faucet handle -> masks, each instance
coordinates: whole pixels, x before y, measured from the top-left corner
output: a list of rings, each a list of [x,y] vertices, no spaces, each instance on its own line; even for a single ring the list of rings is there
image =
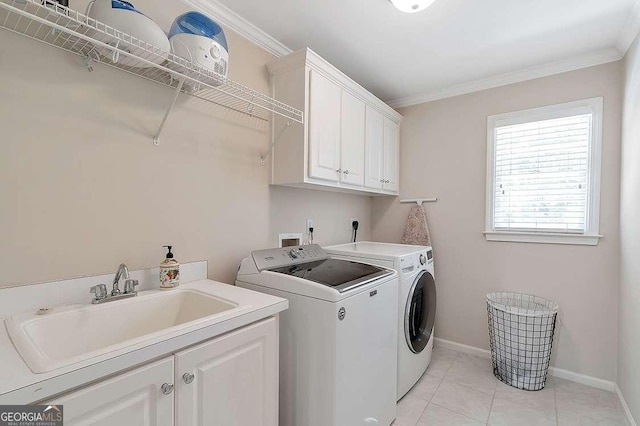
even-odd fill
[[[139,284],[138,280],[134,279],[129,279],[125,280],[124,294],[127,294],[136,293],[135,287],[139,285]]]
[[[107,289],[105,284],[101,284],[91,287],[90,292],[91,293],[95,294],[95,298],[93,300],[93,302],[101,300],[106,298],[107,296]]]

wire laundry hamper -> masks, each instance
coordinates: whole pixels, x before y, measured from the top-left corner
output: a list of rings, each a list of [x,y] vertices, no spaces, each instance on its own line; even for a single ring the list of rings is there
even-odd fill
[[[543,389],[545,385],[550,359],[558,309],[558,305],[550,300],[531,295],[507,292],[498,292],[487,294],[487,304],[490,344],[494,375],[503,382],[519,389],[534,391]]]

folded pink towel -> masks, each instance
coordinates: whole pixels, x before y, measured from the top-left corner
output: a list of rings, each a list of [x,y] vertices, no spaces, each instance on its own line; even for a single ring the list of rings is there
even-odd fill
[[[402,244],[429,246],[431,245],[429,232],[427,222],[426,213],[421,205],[414,205],[409,214],[404,235],[402,239]]]

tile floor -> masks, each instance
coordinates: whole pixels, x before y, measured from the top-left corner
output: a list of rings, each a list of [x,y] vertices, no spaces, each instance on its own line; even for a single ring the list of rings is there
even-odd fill
[[[615,394],[561,379],[549,377],[545,389],[537,392],[522,391],[502,383],[493,376],[490,360],[468,354],[435,347],[430,365],[425,374],[403,399],[398,402],[397,418],[393,426],[458,425],[464,426],[485,425],[496,426],[597,425],[608,426],[627,425]]]

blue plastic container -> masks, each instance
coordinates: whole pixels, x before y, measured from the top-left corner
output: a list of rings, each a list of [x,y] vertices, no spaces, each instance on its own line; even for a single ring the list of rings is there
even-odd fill
[[[169,38],[177,34],[190,34],[202,36],[212,39],[218,43],[228,52],[227,42],[222,28],[215,22],[206,16],[200,13],[191,11],[179,16],[175,20],[169,32]]]

